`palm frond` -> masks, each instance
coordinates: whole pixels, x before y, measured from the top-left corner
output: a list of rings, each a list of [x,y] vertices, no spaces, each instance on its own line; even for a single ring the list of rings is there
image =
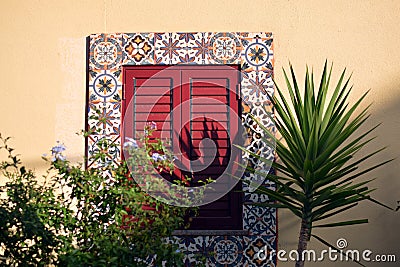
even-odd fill
[[[282,208],[287,208],[307,223],[310,230],[314,227],[330,227],[364,223],[366,220],[351,220],[343,222],[312,226],[313,222],[328,219],[357,206],[359,202],[366,200],[375,201],[383,206],[387,206],[371,198],[370,194],[374,189],[367,187],[372,180],[358,181],[360,177],[392,161],[392,159],[376,163],[363,170],[358,170],[362,164],[372,159],[385,148],[377,149],[357,159],[356,154],[375,139],[369,135],[379,126],[379,124],[359,134],[361,128],[369,118],[369,105],[359,111],[367,96],[369,91],[365,92],[354,104],[349,104],[349,97],[353,87],[350,84],[351,75],[346,78],[346,68],[341,74],[333,90],[332,95],[328,97],[329,93],[333,65],[330,66],[325,62],[319,85],[315,85],[313,71],[306,70],[303,90],[300,90],[292,64],[289,72],[283,71],[289,97],[286,99],[283,91],[276,85],[276,95],[269,96],[275,111],[275,122],[276,130],[282,135],[282,140],[276,140],[273,132],[260,123],[255,116],[250,115],[263,131],[262,142],[275,149],[279,162],[268,159],[257,153],[241,148],[245,152],[250,156],[274,168],[279,174],[268,174],[256,168],[246,168],[257,175],[262,175],[276,183],[276,190],[261,187],[257,189],[255,193],[267,195],[272,202],[265,204],[271,207]]]

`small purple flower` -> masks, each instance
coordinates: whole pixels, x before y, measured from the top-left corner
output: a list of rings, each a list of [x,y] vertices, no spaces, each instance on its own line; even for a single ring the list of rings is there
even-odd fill
[[[166,158],[166,155],[159,155],[161,154],[154,152],[156,153],[151,154],[153,155],[151,156],[154,161],[162,161],[166,160],[167,156]]]
[[[157,125],[153,120],[150,124],[150,128],[154,130],[157,130]]]
[[[154,161],[158,161],[158,160],[160,156],[160,154],[158,153],[153,153],[152,156],[151,156]]]
[[[125,138],[126,142],[125,140],[123,147],[125,148],[123,149],[132,148],[137,149],[138,147],[137,141],[132,138],[127,137]]]
[[[63,161],[67,160],[65,159],[67,158],[63,155],[59,153],[54,155],[53,156],[51,160],[53,161],[53,162],[58,160]]]
[[[60,141],[57,141],[57,145],[51,148],[52,155],[52,159],[51,159],[53,162],[58,160],[65,161],[66,159],[66,157],[61,153],[66,150],[66,146],[65,148],[64,144],[60,143]]]
[[[61,153],[66,150],[66,147],[63,145],[65,144],[63,144],[58,141],[57,140],[57,145],[52,148],[51,150],[52,154]]]

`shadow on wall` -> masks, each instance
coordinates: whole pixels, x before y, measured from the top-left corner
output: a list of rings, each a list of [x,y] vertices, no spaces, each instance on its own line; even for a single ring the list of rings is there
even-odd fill
[[[372,194],[378,199],[383,201],[390,206],[395,208],[398,206],[397,201],[400,201],[400,94],[396,94],[398,95],[386,105],[381,107],[374,107],[376,108],[371,117],[370,122],[372,124],[382,123],[376,132],[375,147],[388,147],[375,159],[382,160],[391,158],[395,158],[395,160],[372,174],[378,178],[373,185],[378,189]],[[373,235],[379,243],[382,252],[399,252],[398,247],[398,240],[400,240],[400,211],[395,213],[379,208],[374,209],[378,213],[369,214],[371,217],[370,224],[374,223],[374,230],[377,232]],[[392,92],[400,91],[400,83],[399,85],[385,87]],[[400,260],[400,253],[397,256],[397,265]],[[396,266],[388,264],[384,266]],[[370,265],[374,267],[379,265]]]
[[[397,201],[400,201],[400,92],[400,84],[398,85],[384,85],[379,88],[391,93],[379,94],[380,95],[392,95],[391,100],[384,104],[373,103],[369,112],[371,116],[357,134],[360,134],[378,123],[382,124],[369,137],[377,136],[374,140],[356,155],[358,159],[375,150],[386,146],[387,148],[362,166],[360,170],[366,169],[378,163],[396,157],[394,161],[364,176],[360,181],[376,178],[369,186],[377,189],[371,196],[393,208],[397,208]],[[357,249],[361,251],[369,249],[375,254],[396,254],[397,262],[363,262],[366,266],[373,267],[383,266],[388,267],[399,266],[400,256],[398,245],[400,238],[400,211],[394,212],[367,201],[355,208],[336,217],[331,219],[332,222],[354,219],[369,218],[369,223],[364,225],[332,228],[316,228],[314,233],[333,244],[340,238],[345,238],[349,244],[348,249]],[[279,248],[287,251],[297,248],[297,242],[299,227],[299,221],[289,212],[282,209],[279,213]],[[323,265],[329,267],[339,266],[343,267],[360,266],[352,262],[338,262],[326,260]],[[312,239],[309,248],[319,251],[327,248],[316,240]],[[306,267],[321,267],[321,262],[307,262]],[[294,262],[284,262],[280,261],[278,265],[282,267],[292,267]],[[365,105],[375,101],[370,94],[364,102]],[[361,94],[356,92],[352,94],[355,100]],[[357,115],[362,110],[358,109]]]

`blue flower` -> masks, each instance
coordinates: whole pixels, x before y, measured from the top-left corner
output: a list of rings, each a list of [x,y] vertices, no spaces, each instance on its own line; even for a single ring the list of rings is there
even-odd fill
[[[160,156],[160,154],[158,153],[153,153],[152,156],[151,156],[154,161],[158,161],[158,160]]]
[[[138,148],[138,146],[137,141],[132,138],[127,137],[125,138],[126,142],[125,140],[123,147],[124,147],[124,149],[130,148],[134,148],[134,149]]]
[[[52,148],[51,150],[52,154],[60,153],[66,150],[66,147],[58,141],[57,140],[57,145]]]
[[[166,160],[167,156],[166,158],[166,155],[159,155],[161,154],[154,152],[156,153],[151,154],[153,155],[151,156],[154,161],[162,161]]]
[[[51,160],[53,161],[53,162],[57,160],[64,161],[66,160],[66,157],[63,155],[59,153],[54,155],[53,156]]]
[[[53,162],[58,160],[65,161],[66,159],[66,157],[61,153],[66,150],[66,146],[65,148],[64,144],[60,143],[60,141],[57,141],[57,145],[51,148],[52,155],[52,159],[51,159]]]

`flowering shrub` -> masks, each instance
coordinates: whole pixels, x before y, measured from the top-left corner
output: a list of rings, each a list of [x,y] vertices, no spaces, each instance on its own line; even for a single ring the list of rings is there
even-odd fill
[[[67,266],[183,266],[183,253],[179,251],[177,245],[166,242],[166,238],[172,235],[172,231],[184,227],[184,217],[188,209],[164,204],[148,195],[142,188],[165,189],[153,182],[154,168],[159,172],[172,173],[174,156],[166,149],[164,143],[160,139],[150,138],[157,125],[153,123],[146,125],[145,134],[137,139],[127,138],[123,148],[128,156],[126,160],[117,164],[110,163],[108,151],[118,149],[117,145],[106,139],[96,142],[97,149],[87,160],[91,162],[96,160],[97,166],[86,169],[80,164],[73,164],[67,160],[65,146],[59,142],[51,150],[51,155],[42,157],[51,164],[43,184],[39,184],[34,173],[20,166],[20,160],[12,154],[12,149],[6,145],[7,140],[1,139],[6,143],[3,147],[10,152],[9,161],[1,164],[4,177],[10,180],[4,191],[8,194],[0,201],[0,240],[3,252],[0,256],[0,265],[35,266],[50,264]],[[140,178],[148,187],[139,184],[134,178]],[[176,194],[177,199],[184,196]],[[166,192],[173,196],[175,192]]]
[[[58,262],[55,253],[61,248],[64,237],[56,234],[58,230],[63,231],[62,219],[66,220],[71,219],[68,212],[64,214],[64,207],[57,197],[53,194],[54,190],[47,180],[42,183],[38,183],[38,178],[33,171],[27,169],[22,165],[18,156],[14,154],[14,150],[9,146],[8,142],[10,138],[3,138],[0,133],[0,150],[5,151],[8,155],[7,159],[1,161],[0,168],[1,175],[0,182],[6,182],[0,186],[0,266],[42,266]]]

